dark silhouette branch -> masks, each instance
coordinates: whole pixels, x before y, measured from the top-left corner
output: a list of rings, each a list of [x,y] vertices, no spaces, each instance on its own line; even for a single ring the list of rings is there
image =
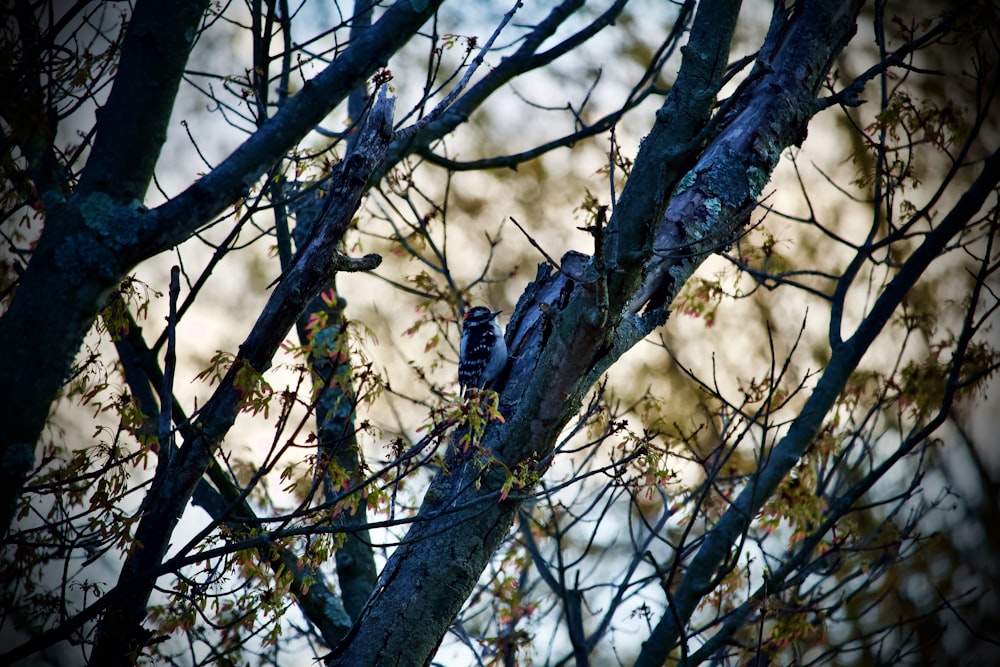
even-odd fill
[[[833,354],[815,388],[787,433],[776,446],[762,467],[755,475],[754,483],[747,486],[709,534],[696,555],[692,558],[680,587],[673,595],[671,607],[663,616],[644,646],[636,665],[642,667],[661,665],[682,637],[683,627],[704,595],[711,589],[716,570],[728,556],[736,539],[744,533],[765,502],[796,463],[821,427],[824,420],[860,360],[905,297],[950,240],[964,228],[992,194],[1000,180],[1000,150],[987,160],[978,178],[936,228],[930,232],[879,297],[870,312],[852,336],[833,348]]]
[[[163,474],[156,477],[143,502],[142,516],[135,533],[136,548],[123,564],[120,580],[133,581],[156,569],[165,553],[174,528],[219,445],[241,409],[248,373],[258,376],[269,367],[272,356],[309,301],[315,296],[335,269],[337,249],[358,206],[373,169],[381,161],[392,134],[393,101],[386,98],[383,90],[383,99],[373,109],[363,128],[364,137],[342,162],[322,214],[308,241],[297,254],[293,265],[279,283],[226,375],[193,426],[194,438],[185,440]],[[98,628],[91,665],[126,665],[151,637],[142,625],[154,581],[148,578],[144,583],[132,585],[119,601],[105,610]]]

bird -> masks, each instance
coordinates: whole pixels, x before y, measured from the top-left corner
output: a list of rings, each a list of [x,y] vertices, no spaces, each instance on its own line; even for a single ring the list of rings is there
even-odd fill
[[[482,306],[476,306],[469,309],[463,317],[458,376],[460,384],[466,393],[473,387],[481,389],[500,374],[506,364],[508,353],[502,330],[496,320],[502,311],[494,311]]]

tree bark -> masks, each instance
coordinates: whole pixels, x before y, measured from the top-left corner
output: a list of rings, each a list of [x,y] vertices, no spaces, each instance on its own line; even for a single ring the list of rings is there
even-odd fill
[[[98,133],[76,195],[67,202],[54,192],[41,193],[47,207],[45,228],[8,311],[0,319],[0,348],[5,351],[0,362],[0,493],[0,519],[4,536],[9,529],[21,488],[34,463],[34,448],[48,416],[49,408],[70,369],[73,357],[103,302],[105,294],[125,275],[116,254],[126,242],[128,218],[135,207],[130,202],[144,197],[163,141],[177,89],[207,1],[191,2],[162,2],[146,0],[137,3],[122,45],[118,74],[106,105],[99,110]]]
[[[76,193],[102,192],[118,204],[143,200],[166,137],[175,99],[187,61],[205,11],[209,4],[208,0],[140,0],[136,4],[123,41],[117,74],[107,103],[97,111],[97,133]]]
[[[596,283],[604,279],[591,259],[578,253],[567,253],[558,272],[543,264],[534,283],[526,289],[505,332],[514,362],[501,392],[500,409],[506,420],[504,426],[492,425],[479,447],[464,453],[453,444],[449,453],[447,470],[432,482],[414,524],[382,572],[375,591],[353,629],[330,657],[330,665],[424,665],[430,660],[448,628],[514,520],[521,502],[512,496],[501,501],[503,483],[521,461],[538,461],[550,452],[560,432],[578,410],[589,387],[630,345],[643,338],[630,323],[618,330],[597,295]],[[723,73],[739,2],[717,0],[700,6],[693,31],[699,42],[689,46],[718,63],[715,67],[683,66],[678,80],[691,82],[676,88],[667,99],[673,108],[690,112],[677,117],[678,125],[671,128],[669,117],[663,118],[665,133],[673,130],[676,140],[692,139],[707,118]],[[679,179],[682,172],[665,170],[662,151],[647,147],[635,170],[648,169],[665,193],[669,190],[669,178]],[[684,93],[695,87],[702,93],[694,99]],[[700,78],[700,89],[692,78]],[[685,148],[693,154],[694,145]]]
[[[276,350],[307,305],[335,270],[349,270],[349,261],[337,252],[366,188],[373,168],[381,162],[392,135],[393,101],[383,97],[374,107],[361,131],[364,136],[340,164],[322,213],[306,244],[299,250],[290,269],[286,271],[214,395],[205,405],[192,429],[194,436],[173,454],[164,470],[159,470],[143,502],[132,551],[122,566],[115,602],[108,606],[98,626],[90,664],[101,667],[132,664],[152,635],[142,625],[156,577],[152,574],[160,564],[170,542],[173,531],[220,443],[241,409],[248,379],[266,371]],[[371,255],[360,262],[358,268],[373,269],[380,258]]]
[[[741,226],[785,147],[800,143],[816,106],[815,96],[834,58],[852,33],[860,4],[854,0],[835,6],[810,1],[788,14],[779,6],[764,49],[770,56],[770,68],[762,64],[731,108],[710,117],[728,59],[728,48],[740,3],[718,0],[700,3],[678,79],[657,116],[656,125],[643,142],[628,181],[594,258],[568,253],[557,274],[543,268],[520,300],[506,332],[513,362],[499,399],[505,422],[490,424],[478,454],[459,455],[453,445],[451,455],[456,463],[432,482],[413,527],[387,564],[363,614],[327,663],[340,666],[364,664],[426,665],[517,514],[517,496],[500,500],[502,484],[519,463],[543,460],[595,381],[618,357],[666,319],[666,307],[695,268]]]
[[[169,6],[135,12],[124,42],[137,44],[124,49],[108,107],[98,116],[98,143],[92,167],[89,160],[77,191],[64,202],[47,195],[46,225],[8,310],[0,320],[0,415],[0,531],[7,535],[26,478],[34,464],[34,449],[44,427],[52,403],[69,372],[79,345],[104,303],[106,296],[136,264],[181,242],[251,188],[261,175],[307,134],[356,87],[363,84],[432,15],[442,0],[421,3],[397,2],[326,69],[309,82],[227,159],[181,194],[151,212],[138,205],[150,176],[150,160],[129,157],[135,147],[113,137],[125,118],[141,109],[148,116],[140,146],[158,152],[173,99],[168,77],[157,75],[158,88],[129,79],[145,76],[143,64],[162,56],[174,70],[173,77],[179,81],[185,62],[177,55],[165,57],[164,50],[189,51],[190,36],[196,34],[200,18],[188,10],[171,12]],[[99,172],[110,168],[120,179]],[[176,27],[166,28],[163,21],[173,21]],[[136,104],[135,95],[147,102]]]
[[[671,597],[671,606],[664,614],[643,646],[635,667],[657,667],[666,661],[671,651],[684,641],[683,630],[703,596],[711,590],[718,570],[726,562],[735,562],[731,555],[733,547],[746,532],[766,501],[796,464],[821,428],[824,420],[863,356],[906,296],[934,259],[938,258],[950,240],[963,229],[980,210],[1000,182],[1000,151],[996,151],[986,162],[980,175],[938,227],[927,235],[877,300],[870,313],[850,338],[834,346],[833,354],[822,376],[786,435],[774,448],[755,477],[754,483],[746,486],[708,535],[689,565],[678,588]]]

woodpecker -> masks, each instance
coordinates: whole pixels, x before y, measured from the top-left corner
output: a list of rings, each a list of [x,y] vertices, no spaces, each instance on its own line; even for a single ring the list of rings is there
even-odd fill
[[[487,307],[477,306],[466,311],[463,319],[458,376],[461,386],[467,390],[472,387],[481,388],[499,375],[506,363],[508,354],[502,330],[496,320],[501,311],[491,312]]]

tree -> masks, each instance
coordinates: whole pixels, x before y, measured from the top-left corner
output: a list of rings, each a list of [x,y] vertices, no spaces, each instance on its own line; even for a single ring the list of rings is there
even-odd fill
[[[5,539],[4,608],[21,635],[3,655],[9,663],[69,641],[91,665],[181,659],[172,635],[186,635],[191,662],[281,661],[292,640],[308,640],[330,665],[423,664],[462,646],[478,661],[514,665],[521,654],[552,664],[704,662],[893,662],[931,651],[938,636],[987,637],[974,612],[995,612],[997,572],[975,572],[968,590],[938,580],[940,597],[917,601],[893,584],[905,576],[932,582],[933,562],[914,563],[949,495],[931,496],[931,480],[950,471],[941,453],[963,433],[984,500],[968,512],[996,516],[996,487],[962,410],[981,397],[999,362],[987,335],[994,316],[1000,151],[996,145],[997,8],[986,2],[939,12],[852,1],[773,3],[766,32],[741,34],[741,3],[723,0],[678,3],[671,14],[614,1],[598,8],[573,0],[548,8],[473,6],[494,22],[489,39],[472,36],[442,1],[341,5],[326,26],[283,0],[228,6],[139,0],[132,8],[84,2],[62,7],[16,0],[3,29],[3,98],[5,237],[9,255],[0,332],[0,411]],[[469,300],[496,283],[507,242],[488,234],[478,274],[464,275],[448,235],[462,234],[460,178],[501,166],[540,174],[545,156],[610,138],[600,196],[576,190],[587,247],[564,247],[560,260],[549,257],[543,222],[503,213],[546,258],[517,299],[505,330],[511,362],[491,388],[462,398],[453,386],[456,325]],[[216,268],[259,245],[274,246],[261,306],[238,348],[221,349],[198,375],[208,400],[176,398],[183,325]],[[564,109],[529,149],[511,153],[504,137],[469,161],[465,125],[498,112],[525,85],[624,34],[634,64],[612,104],[591,102],[601,71],[567,105],[556,85],[532,113]],[[427,338],[407,376],[382,377],[347,306],[361,298],[353,274],[376,271],[395,288],[392,311],[419,310],[410,332]],[[242,140],[220,160],[205,154],[191,130],[185,139],[206,164],[204,174],[155,204],[147,191],[167,162],[162,150],[182,111],[178,92],[199,92]],[[712,369],[669,338],[679,311],[715,326],[722,308],[752,309],[718,344],[746,347],[742,365]],[[252,60],[233,73],[194,67],[235,26],[250,37]],[[93,445],[67,444],[47,421],[66,407],[61,395],[93,409]],[[134,273],[169,251],[177,257],[165,298],[154,297]],[[232,441],[233,426],[246,421],[268,426],[268,450],[243,459]],[[660,368],[637,386],[608,379],[632,351]],[[373,252],[357,258],[362,244],[425,266],[416,275]],[[167,304],[167,326],[148,335],[150,300]],[[806,137],[841,137],[832,161]],[[187,273],[202,241],[213,250],[194,279]],[[325,129],[331,112],[349,118],[345,132]],[[379,414],[406,403],[395,430]],[[643,18],[667,27],[645,44]],[[113,581],[103,582],[94,567],[116,562]],[[644,133],[632,159],[621,140]],[[849,176],[823,170],[849,159]]]

